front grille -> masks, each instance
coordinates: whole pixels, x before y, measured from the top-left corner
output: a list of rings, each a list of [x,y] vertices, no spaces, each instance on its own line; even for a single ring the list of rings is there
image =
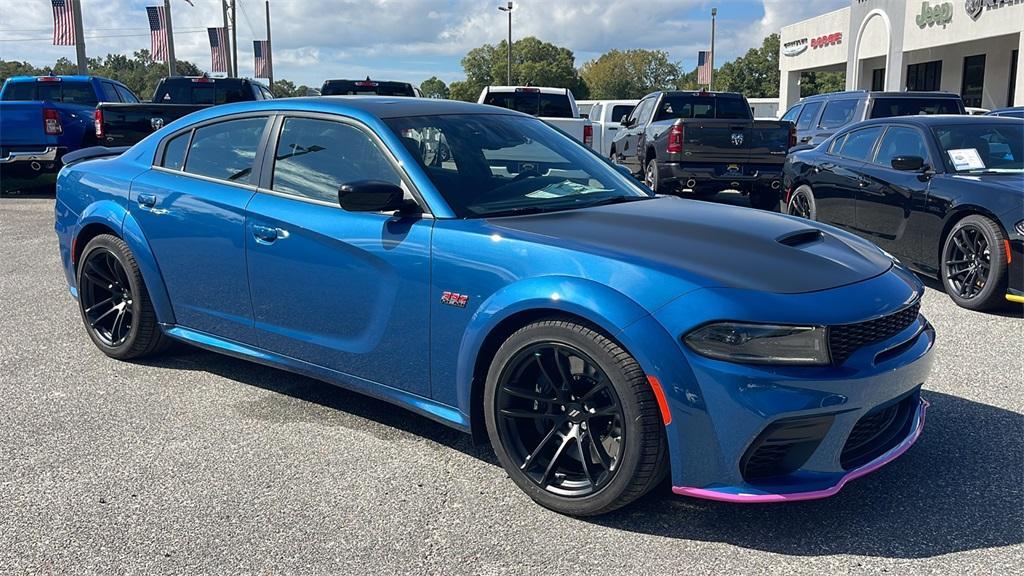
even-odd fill
[[[872,320],[853,324],[829,326],[828,339],[832,362],[837,365],[841,365],[855,352],[864,346],[885,340],[891,337],[910,326],[918,317],[920,309],[920,300],[914,304],[895,313]]]
[[[740,462],[740,471],[745,479],[752,482],[788,474],[800,468],[808,459],[826,435],[834,419],[833,415],[789,418],[776,421],[769,425],[749,446]]]
[[[842,467],[847,470],[864,465],[896,445],[908,434],[917,401],[916,395],[911,395],[898,402],[874,409],[864,416],[856,423],[845,444],[840,458]]]

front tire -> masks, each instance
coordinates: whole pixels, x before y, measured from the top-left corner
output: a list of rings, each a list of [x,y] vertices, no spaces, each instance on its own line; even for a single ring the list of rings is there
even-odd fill
[[[634,501],[659,483],[667,472],[666,442],[661,417],[656,400],[641,368],[622,347],[593,328],[570,321],[547,320],[533,323],[515,332],[498,350],[489,369],[484,394],[486,428],[499,460],[513,481],[539,504],[560,513],[583,516],[607,513]]]
[[[77,272],[80,310],[87,333],[97,347],[106,355],[121,360],[137,358],[153,354],[166,346],[167,340],[159,328],[154,310],[134,256],[125,242],[116,236],[103,234],[89,241],[82,253]]]
[[[998,224],[985,216],[971,215],[959,221],[948,234],[942,249],[941,270],[942,282],[947,293],[958,306],[974,310],[987,310],[1002,305],[1008,282],[1005,235]]]

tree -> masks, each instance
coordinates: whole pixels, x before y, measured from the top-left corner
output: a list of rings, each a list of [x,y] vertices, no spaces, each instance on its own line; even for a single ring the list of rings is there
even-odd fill
[[[682,73],[678,64],[669,61],[667,52],[638,49],[624,51],[612,50],[585,64],[579,73],[587,86],[591,99],[618,99],[639,98],[653,91],[674,88]]]
[[[512,46],[512,84],[569,88],[577,98],[585,98],[587,94],[586,86],[581,79],[575,67],[575,58],[572,50],[542,41],[534,37],[528,37],[514,42]],[[453,82],[449,88],[450,98],[471,101],[475,101],[485,86],[492,85],[504,85],[507,81],[506,41],[494,45],[487,44],[469,51],[461,62],[467,77],[464,81]]]
[[[299,97],[311,95],[312,90],[309,86],[303,85],[296,86],[293,82],[285,79],[280,79],[274,81],[270,88],[273,95],[277,98]]]
[[[713,76],[715,90],[738,92],[750,98],[778,97],[779,91],[780,75],[778,66],[779,58],[779,35],[774,33],[764,39],[761,48],[751,48],[745,55],[723,65]]]
[[[420,90],[425,98],[446,99],[449,97],[449,88],[443,81],[434,76],[421,83]]]

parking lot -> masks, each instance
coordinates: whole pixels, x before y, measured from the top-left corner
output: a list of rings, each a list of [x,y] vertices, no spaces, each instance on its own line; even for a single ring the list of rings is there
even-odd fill
[[[463,573],[786,574],[1020,574],[1024,540],[1024,356],[1021,352],[1024,323],[1019,313],[981,314],[956,307],[941,291],[929,287],[922,310],[938,330],[936,365],[924,395],[932,403],[923,437],[905,456],[874,474],[851,483],[835,498],[805,503],[739,506],[671,496],[666,486],[618,513],[594,519],[565,518],[537,506],[506,477],[489,447],[474,446],[468,437],[403,410],[299,376],[183,346],[145,363],[122,363],[106,358],[89,342],[61,274],[52,220],[53,197],[0,199],[0,345],[0,571],[15,574],[154,573],[175,574]]]

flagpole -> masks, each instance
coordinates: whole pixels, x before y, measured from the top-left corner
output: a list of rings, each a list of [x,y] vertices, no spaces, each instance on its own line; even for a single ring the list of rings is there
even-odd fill
[[[222,0],[221,2],[224,33],[224,41],[228,43],[228,38],[229,22],[227,12],[227,4],[229,0]],[[229,61],[226,62],[226,71],[229,76],[233,76],[232,71],[232,63],[230,59],[230,54],[226,46],[224,49],[225,58]]]
[[[77,66],[79,75],[85,75],[88,73],[84,34],[80,0],[70,0],[72,2],[74,31],[76,46]]]
[[[237,28],[236,26],[237,0],[231,0],[231,40],[233,77],[239,77],[237,50]]]
[[[711,43],[710,64],[708,76],[709,84],[709,91],[713,91],[714,60],[715,50],[715,22],[718,9],[713,7],[711,11],[712,20],[711,31]]]
[[[265,4],[266,8],[266,17],[267,37],[266,52],[265,57],[267,64],[268,81],[272,90],[274,72],[273,71],[272,49],[270,15],[270,7],[269,0],[267,0]]]
[[[170,0],[164,0],[166,33],[167,37],[167,46],[168,58],[167,62],[168,68],[168,76],[171,77],[176,76],[176,62],[174,48],[173,34],[171,14]]]

